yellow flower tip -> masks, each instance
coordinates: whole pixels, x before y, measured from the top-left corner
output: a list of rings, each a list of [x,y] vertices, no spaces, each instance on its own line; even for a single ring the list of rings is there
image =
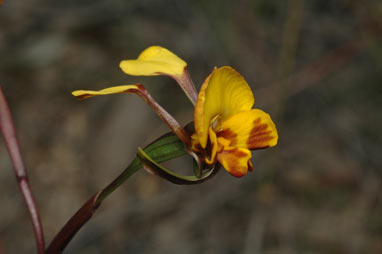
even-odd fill
[[[72,95],[79,99],[80,100],[82,100],[96,96],[104,95],[117,94],[126,93],[130,93],[134,91],[135,90],[141,90],[142,85],[138,84],[134,84],[136,85],[127,85],[117,86],[111,87],[96,91],[90,90],[77,90],[72,92]]]
[[[123,72],[129,75],[138,76],[153,76],[157,75],[180,76],[183,74],[186,67],[187,63],[170,51],[165,48],[158,46],[151,46],[143,51],[136,60],[127,60],[121,61],[120,66]]]

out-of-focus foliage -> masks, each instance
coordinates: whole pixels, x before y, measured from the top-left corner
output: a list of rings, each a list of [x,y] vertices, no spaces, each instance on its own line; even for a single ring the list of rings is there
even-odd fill
[[[72,90],[102,88],[111,85],[143,82],[152,95],[183,124],[193,119],[193,108],[174,80],[164,77],[128,77],[118,67],[120,60],[136,58],[139,52],[151,45],[162,45],[187,61],[189,70],[198,89],[214,66],[230,65],[239,71],[253,88],[257,107],[271,114],[279,132],[280,139],[277,147],[254,154],[254,172],[239,180],[222,171],[212,180],[197,186],[175,186],[143,171],[135,175],[107,200],[90,222],[76,237],[68,248],[67,253],[249,253],[272,251],[276,253],[312,251],[338,253],[382,253],[381,129],[382,61],[381,24],[382,10],[380,1],[331,0],[284,0],[197,1],[175,0],[48,1],[44,0],[16,1],[4,0],[0,8],[0,80],[12,110],[30,176],[31,184],[37,198],[48,242],[85,200],[117,176],[134,157],[138,146],[144,146],[167,131],[166,127],[142,101],[132,95],[120,95],[79,103],[69,94]],[[35,247],[31,227],[2,141],[0,141],[0,246],[6,253],[32,253]],[[169,168],[192,173],[192,161],[188,159],[171,162]]]

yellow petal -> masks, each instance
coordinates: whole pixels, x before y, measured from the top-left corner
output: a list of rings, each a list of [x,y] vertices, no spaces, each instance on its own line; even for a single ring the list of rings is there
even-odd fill
[[[127,74],[135,76],[150,76],[161,75],[178,76],[183,74],[184,70],[187,65],[187,63],[170,51],[162,47],[158,46],[151,46],[142,52],[136,60],[125,60],[120,62],[120,68]]]
[[[96,96],[103,95],[116,94],[125,93],[129,93],[140,88],[136,85],[123,85],[121,86],[117,86],[111,87],[97,91],[89,90],[77,90],[72,92],[72,95],[76,97],[81,100],[82,100]]]
[[[211,127],[209,129],[209,136],[211,144],[211,153],[210,158],[206,158],[206,163],[212,165],[210,164],[214,164],[216,161],[216,156],[218,145],[216,133],[213,131]]]
[[[247,111],[251,109],[254,103],[254,98],[250,87],[241,75],[231,67],[225,66],[214,70],[206,79],[203,84],[199,93],[195,108],[194,119],[195,130],[198,136],[201,145],[204,149],[207,143],[208,129],[212,119],[218,116],[221,121],[222,121],[241,111]]]
[[[217,131],[217,136],[226,138],[231,141],[230,146],[234,146],[242,148],[257,149],[275,146],[278,140],[278,134],[275,125],[269,115],[263,111],[258,109],[251,109],[253,110],[241,112],[234,115],[221,123],[221,131]]]
[[[248,170],[249,163],[251,167],[250,160],[251,156],[252,157],[251,153],[248,149],[240,148],[236,148],[232,150],[224,150],[217,154],[217,158],[220,164],[232,175],[238,177],[240,177],[246,174]]]

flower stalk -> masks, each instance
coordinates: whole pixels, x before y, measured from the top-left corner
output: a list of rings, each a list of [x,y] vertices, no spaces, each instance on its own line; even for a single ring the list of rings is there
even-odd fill
[[[191,78],[187,69],[186,67],[183,72],[182,75],[176,76],[174,76],[174,78],[180,86],[190,101],[195,105],[196,101],[198,96],[197,91],[193,82]]]
[[[2,90],[1,84],[0,87],[0,128],[11,160],[16,178],[25,203],[27,207],[31,220],[35,237],[37,250],[38,254],[45,254],[45,246],[44,239],[43,230],[38,209],[30,187],[26,168],[25,168],[20,149],[13,121],[8,104]]]

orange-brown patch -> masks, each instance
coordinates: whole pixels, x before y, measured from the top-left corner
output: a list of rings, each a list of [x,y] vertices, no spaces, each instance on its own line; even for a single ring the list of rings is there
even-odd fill
[[[266,131],[268,132],[261,133],[256,136],[253,136],[248,139],[247,143],[249,148],[252,149],[257,149],[269,147],[269,141],[271,141],[274,137],[268,134],[272,133],[270,131]]]
[[[201,143],[200,145],[199,140],[197,140],[196,134],[195,132],[192,136],[191,147],[192,151],[196,153],[201,157],[205,159],[202,160],[211,160],[212,148],[213,145],[212,144],[210,139],[207,140],[206,148],[202,148]],[[213,165],[212,164],[216,163],[217,158],[215,157],[214,161],[213,161],[207,164]]]
[[[245,175],[247,173],[243,173],[243,171],[239,169],[238,169],[234,168],[236,169],[231,169],[229,172],[230,174],[236,177],[241,177]]]
[[[260,124],[261,120],[261,118],[259,117],[253,121],[253,125],[255,125]]]
[[[243,165],[239,163],[239,159],[247,157],[247,154],[245,152],[241,151],[238,149],[235,149],[231,150],[224,150],[219,154],[218,155],[218,159],[223,159],[224,156],[224,162],[228,165],[226,166],[230,167],[225,169],[232,175],[236,177],[240,177],[246,174],[247,172],[248,162]]]
[[[235,150],[231,150],[230,153],[237,158],[242,158],[247,156],[247,154],[245,152],[241,151],[238,149],[233,149]]]
[[[231,141],[230,145],[233,146],[235,146],[237,143],[237,134],[233,132],[229,129],[225,129],[217,133],[218,138],[219,137],[222,137]]]
[[[266,124],[261,124],[261,118],[258,118],[253,121],[253,127],[248,138],[247,143],[249,149],[259,149],[269,147],[269,141],[273,139],[273,136],[270,135],[272,132],[268,130],[268,125]]]
[[[82,94],[75,97],[79,100],[84,100],[90,97],[93,97],[89,94]]]
[[[248,160],[248,169],[249,171],[253,171],[254,170],[253,165],[251,161],[252,160]]]

